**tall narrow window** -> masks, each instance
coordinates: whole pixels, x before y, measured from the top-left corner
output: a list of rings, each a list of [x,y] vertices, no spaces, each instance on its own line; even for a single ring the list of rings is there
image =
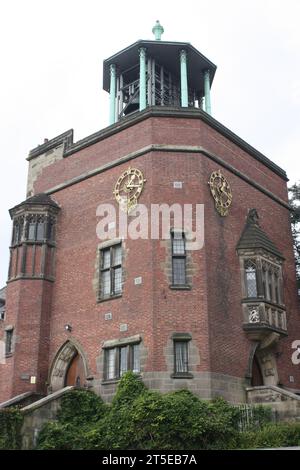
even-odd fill
[[[123,346],[125,347],[121,347],[119,351],[120,351],[120,378],[128,369],[128,346]]]
[[[255,263],[250,260],[247,260],[245,264],[245,273],[246,289],[246,293],[248,298],[256,298],[257,296],[257,284],[256,267]]]
[[[175,364],[174,370],[175,374],[185,374],[189,372],[188,367],[188,341],[174,341]]]
[[[37,241],[41,241],[44,240],[45,236],[45,225],[43,221],[39,221],[37,224],[36,239]]]
[[[172,284],[175,286],[186,285],[186,253],[185,240],[184,233],[180,232],[172,232]]]
[[[102,249],[100,254],[101,256],[100,294],[100,298],[105,298],[119,294],[122,292],[122,250],[121,243],[108,248]]]
[[[115,378],[116,372],[116,350],[115,348],[113,349],[109,349],[105,351],[106,355],[106,377],[107,379],[111,379]]]
[[[267,276],[265,268],[263,266],[262,273],[262,279],[263,291],[263,295],[266,300],[267,297],[267,280],[266,278]]]
[[[139,373],[140,371],[140,363],[139,344],[136,344],[132,346],[132,356],[131,361],[133,368],[132,366],[132,371],[135,373]]]
[[[13,231],[12,244],[14,245],[18,244],[21,240],[23,224],[21,222],[17,222],[14,224]]]
[[[34,222],[30,222],[28,226],[28,240],[33,241],[36,239],[36,223]]]
[[[5,351],[6,355],[8,355],[12,353],[12,347],[13,333],[13,329],[9,329],[11,330],[6,330],[6,336]]]
[[[269,270],[268,273],[268,288],[269,296],[269,300],[272,301],[274,300],[273,291],[273,275],[272,270]]]

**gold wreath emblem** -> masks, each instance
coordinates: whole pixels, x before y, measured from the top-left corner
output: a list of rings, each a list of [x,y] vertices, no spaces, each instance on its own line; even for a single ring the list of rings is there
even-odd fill
[[[215,205],[216,209],[221,216],[228,216],[229,208],[232,202],[232,194],[230,186],[228,182],[220,170],[219,170],[212,173],[208,182],[210,187],[211,193],[215,201]]]
[[[143,189],[146,179],[144,179],[143,173],[138,169],[129,167],[128,169],[121,174],[116,183],[113,193],[122,210],[128,213],[134,209],[138,203],[138,199]]]

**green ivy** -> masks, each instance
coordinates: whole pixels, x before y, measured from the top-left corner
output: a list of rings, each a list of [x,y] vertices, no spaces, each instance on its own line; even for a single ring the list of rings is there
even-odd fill
[[[252,426],[245,432],[240,432],[239,426],[241,410],[220,398],[210,401],[201,400],[190,392],[185,390],[164,394],[147,389],[141,380],[129,371],[121,379],[115,396],[111,405],[105,405],[101,399],[92,392],[75,390],[64,396],[61,409],[58,415],[58,421],[49,423],[44,427],[39,436],[38,449],[129,449],[175,449],[182,450],[205,449],[225,449],[267,447],[283,445],[295,445],[300,443],[300,425],[284,424],[275,425],[268,423],[271,419],[271,411],[269,407],[258,406],[254,408]]]
[[[21,448],[21,429],[23,421],[23,417],[19,409],[15,408],[5,408],[0,410],[0,450],[13,450]]]
[[[292,423],[280,423],[276,424],[272,423],[266,424],[260,429],[256,431],[247,431],[239,434],[238,439],[237,446],[241,449],[268,448],[281,447],[300,446],[300,423]]]

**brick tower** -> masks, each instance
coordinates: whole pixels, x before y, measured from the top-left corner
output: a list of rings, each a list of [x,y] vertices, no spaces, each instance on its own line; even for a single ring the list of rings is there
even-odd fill
[[[0,334],[6,345],[6,362],[0,365],[0,399],[4,400],[27,391],[50,393],[68,385],[91,388],[105,399],[111,399],[119,379],[127,369],[139,374],[150,388],[163,391],[187,388],[205,399],[220,395],[232,402],[244,402],[255,393],[281,391],[300,393],[299,367],[291,360],[293,343],[300,338],[299,311],[285,172],[211,116],[210,90],[216,69],[215,65],[188,43],[161,41],[162,28],[158,21],[153,30],[156,40],[138,41],[104,61],[103,88],[110,93],[110,126],[75,143],[71,129],[30,151],[27,199],[10,211],[13,223],[11,254],[4,319],[0,320]],[[190,210],[189,223],[184,224],[186,211]]]

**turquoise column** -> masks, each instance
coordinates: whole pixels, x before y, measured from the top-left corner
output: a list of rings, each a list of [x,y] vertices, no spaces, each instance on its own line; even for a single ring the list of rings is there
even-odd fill
[[[140,84],[139,105],[139,110],[141,111],[146,108],[146,49],[144,48],[140,48],[139,50],[140,62]]]
[[[116,70],[116,65],[111,63],[110,68],[110,119],[109,123],[113,125],[116,121]]]
[[[185,50],[181,50],[180,53],[180,65],[181,85],[181,106],[184,107],[188,107],[188,92],[187,71],[187,54]]]
[[[205,102],[205,110],[207,113],[211,115],[211,108],[210,89],[210,74],[209,70],[205,70],[204,75],[204,84]]]

